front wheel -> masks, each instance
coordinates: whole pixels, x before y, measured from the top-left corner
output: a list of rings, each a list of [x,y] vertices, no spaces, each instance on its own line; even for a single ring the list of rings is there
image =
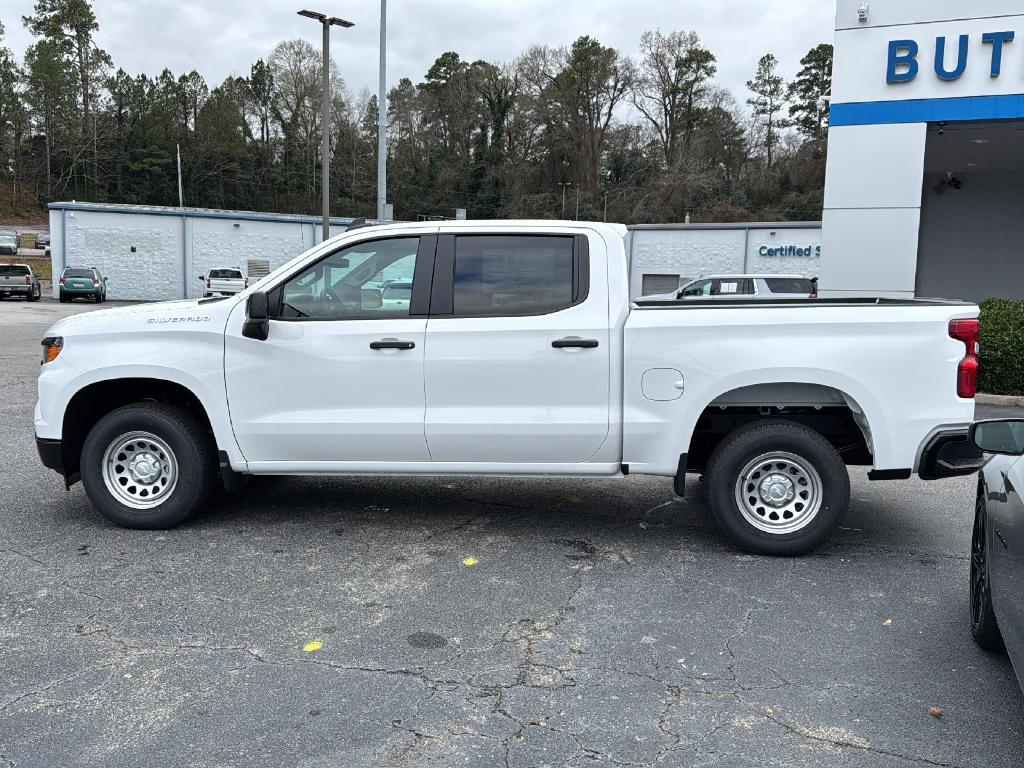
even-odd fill
[[[810,553],[828,540],[846,512],[850,493],[849,478],[844,462],[833,446],[818,433],[797,423],[779,420],[758,422],[736,430],[721,441],[708,461],[705,480],[706,500],[718,525],[739,547],[756,555],[797,556]]]
[[[84,488],[94,507],[106,519],[121,526],[140,529],[164,529],[176,526],[196,512],[206,501],[213,489],[216,473],[215,446],[206,428],[190,413],[180,408],[160,403],[147,402],[125,406],[105,415],[92,429],[85,440],[81,457],[81,475]]]

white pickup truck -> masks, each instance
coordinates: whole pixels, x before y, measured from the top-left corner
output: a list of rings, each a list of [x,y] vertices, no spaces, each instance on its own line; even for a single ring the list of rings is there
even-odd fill
[[[80,478],[95,508],[112,522],[141,529],[176,526],[201,507],[218,481],[232,489],[244,475],[390,474],[620,477],[639,474],[671,477],[681,495],[687,473],[702,473],[709,508],[724,531],[742,548],[757,553],[793,555],[808,552],[827,540],[849,505],[848,465],[869,466],[871,479],[938,478],[975,472],[982,458],[964,437],[973,418],[979,327],[977,306],[958,302],[914,300],[629,301],[625,227],[603,224],[534,222],[455,222],[390,225],[357,230],[327,241],[275,271],[238,296],[127,307],[69,317],[53,325],[44,341],[35,426],[41,460],[72,484]],[[384,277],[411,275],[407,301],[382,300]]]

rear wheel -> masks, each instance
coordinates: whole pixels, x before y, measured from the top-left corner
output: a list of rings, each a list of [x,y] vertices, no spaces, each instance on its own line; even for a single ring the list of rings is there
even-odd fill
[[[26,301],[32,302],[39,301],[41,297],[41,286],[37,286],[34,291],[30,291]]]
[[[740,548],[755,554],[790,556],[807,554],[827,541],[845,514],[849,501],[849,477],[844,463],[835,448],[817,432],[796,423],[783,421],[763,421],[740,428],[724,438],[707,463],[705,489],[708,504],[718,525]]]
[[[987,512],[984,494],[979,491],[976,503],[976,510],[972,541],[970,578],[971,582],[970,600],[971,620],[971,632],[974,639],[981,648],[993,652],[1000,652],[1005,648],[992,606],[987,557]]]
[[[215,446],[206,428],[193,416],[183,409],[159,403],[139,403],[120,408],[103,417],[90,431],[84,443],[81,459],[82,481],[89,499],[100,514],[108,520],[124,527],[144,529],[162,529],[176,526],[196,512],[205,502],[212,492],[216,475]]]

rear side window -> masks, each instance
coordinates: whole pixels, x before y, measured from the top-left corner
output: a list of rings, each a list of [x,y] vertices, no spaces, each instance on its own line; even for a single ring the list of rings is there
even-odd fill
[[[713,295],[718,296],[745,296],[754,294],[754,284],[752,279],[742,278],[727,279],[715,280],[713,286]]]
[[[0,276],[7,277],[26,276],[30,274],[28,267],[16,265],[0,265]]]
[[[512,316],[541,315],[566,309],[575,303],[580,288],[574,286],[574,239],[570,237],[501,235],[497,236],[459,236],[455,240],[453,304],[454,316],[461,317]]]
[[[814,292],[813,285],[809,279],[797,278],[766,278],[765,281],[770,291],[777,294],[810,294]]]
[[[237,270],[227,269],[212,269],[209,274],[209,279],[243,279],[243,276],[241,272]]]
[[[90,279],[94,277],[94,272],[90,269],[82,269],[70,268],[65,270],[64,275],[65,277],[74,278],[88,278]]]

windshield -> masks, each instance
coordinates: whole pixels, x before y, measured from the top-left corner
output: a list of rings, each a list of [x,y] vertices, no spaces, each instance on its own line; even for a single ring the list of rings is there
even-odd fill
[[[212,269],[209,274],[209,279],[243,279],[243,275],[240,271],[231,269]]]

